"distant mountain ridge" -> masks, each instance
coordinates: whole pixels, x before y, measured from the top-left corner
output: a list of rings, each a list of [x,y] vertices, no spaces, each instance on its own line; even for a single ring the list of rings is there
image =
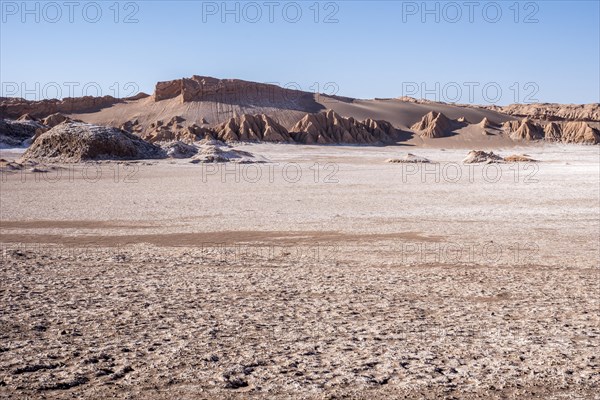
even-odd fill
[[[320,94],[285,88],[276,85],[233,79],[221,79],[196,75],[191,77],[156,83],[153,95],[141,93],[136,96],[120,99],[109,96],[71,98],[37,101],[12,98],[0,98],[0,114],[2,118],[16,119],[26,114],[29,118],[38,119],[57,114],[88,123],[122,129],[152,142],[175,140],[193,141],[197,138],[212,137],[230,141],[265,141],[327,144],[340,143],[373,144],[412,140],[418,145],[434,140],[459,140],[469,134],[473,140],[484,137],[487,142],[544,140],[583,143],[596,143],[600,126],[600,104],[577,105],[537,104],[510,105],[505,107],[461,105],[406,98],[366,100]]]

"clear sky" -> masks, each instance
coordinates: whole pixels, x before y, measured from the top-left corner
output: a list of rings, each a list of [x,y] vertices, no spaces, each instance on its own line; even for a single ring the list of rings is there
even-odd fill
[[[361,98],[412,96],[444,101],[503,104],[534,101],[570,103],[600,102],[600,1],[459,1],[455,2],[389,1],[272,1],[242,2],[168,1],[27,2],[2,0],[0,67],[1,94],[32,99],[88,94],[127,96],[137,90],[152,93],[155,82],[197,75],[276,83],[298,88]]]

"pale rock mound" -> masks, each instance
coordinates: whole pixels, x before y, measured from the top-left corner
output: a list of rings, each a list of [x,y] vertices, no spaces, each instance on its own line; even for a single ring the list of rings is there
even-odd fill
[[[127,132],[114,128],[75,122],[65,122],[40,135],[23,155],[23,160],[35,160],[53,162],[77,162],[91,160],[101,160],[144,159],[164,158],[165,154],[163,150]]]
[[[331,110],[315,114],[308,114],[297,123],[291,130],[291,134],[294,140],[299,143],[310,144],[332,144],[336,143],[359,144],[363,144],[384,143],[393,141],[392,137],[395,135],[395,130],[389,122],[385,121],[378,121],[370,119],[361,122],[351,118],[347,118],[343,117]]]
[[[440,138],[450,136],[454,128],[451,120],[447,118],[444,114],[432,111],[427,114],[418,122],[411,127],[412,130],[417,132],[421,137],[428,138]]]
[[[488,153],[484,151],[477,151],[473,150],[468,153],[467,157],[462,162],[466,164],[485,163],[500,163],[504,161],[502,157],[491,152]]]
[[[213,128],[218,139],[229,142],[234,141],[271,142],[285,143],[294,142],[286,129],[271,118],[264,114],[258,115],[251,115],[245,114],[240,117],[235,117],[224,123]]]
[[[161,145],[161,147],[169,158],[174,158],[179,159],[190,158],[198,153],[198,149],[196,146],[192,145],[179,141],[174,141],[176,142],[165,143]]]
[[[600,144],[600,132],[596,129],[592,127],[588,124],[584,122],[566,122],[562,124],[562,141],[566,143],[593,144]]]
[[[532,159],[528,156],[524,154],[520,154],[522,155],[512,155],[505,157],[504,156],[504,161],[507,162],[511,163],[518,162],[537,162],[537,160]]]
[[[249,152],[233,149],[227,145],[204,144],[200,148],[198,154],[194,156],[191,162],[195,164],[200,163],[235,163],[239,164],[262,163],[268,162],[264,157],[257,156]]]
[[[399,159],[389,159],[385,161],[388,163],[430,163],[432,162],[428,159],[424,157],[418,156],[411,153],[409,153],[403,157]]]
[[[224,142],[223,141],[208,137],[205,138],[197,142],[197,145],[202,146],[214,146],[227,147],[231,147]]]

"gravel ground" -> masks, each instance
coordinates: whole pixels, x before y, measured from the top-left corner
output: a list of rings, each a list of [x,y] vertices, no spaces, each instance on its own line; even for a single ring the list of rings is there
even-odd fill
[[[67,173],[53,180],[42,173],[2,173],[0,204],[0,398],[316,398],[599,399],[600,383],[600,244],[598,148],[557,146],[522,150],[541,162],[534,167],[501,165],[501,179],[451,180],[448,170],[462,159],[468,150],[415,149],[410,152],[441,162],[427,176],[409,166],[384,164],[383,160],[407,153],[405,148],[322,147],[257,145],[243,147],[271,159],[275,178],[250,181],[248,172],[235,172],[223,179],[222,171],[189,165],[185,161],[94,165],[103,172],[97,180],[82,179],[82,171],[92,172],[89,165],[61,166]],[[294,162],[305,174],[296,182],[276,178]],[[525,182],[522,174],[533,171],[535,180]]]

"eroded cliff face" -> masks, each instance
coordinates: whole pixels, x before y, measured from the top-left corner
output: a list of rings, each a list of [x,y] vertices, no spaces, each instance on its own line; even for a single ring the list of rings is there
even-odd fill
[[[215,138],[224,141],[246,141],[286,143],[293,142],[292,138],[286,129],[265,114],[255,115],[250,115],[246,114],[241,116],[232,118],[226,122],[213,128]]]
[[[110,96],[97,97],[89,96],[70,98],[65,98],[61,100],[56,99],[52,99],[37,101],[31,101],[19,98],[0,98],[0,118],[6,118],[15,119],[25,114],[35,118],[44,118],[55,113],[67,114],[93,112],[98,111],[103,108],[107,108],[119,103],[130,100],[135,100],[149,96],[142,93],[134,97],[121,99]]]
[[[555,122],[550,122],[544,125],[526,118],[522,120],[512,121],[507,122],[503,125],[503,129],[513,140],[522,141],[543,140],[554,142],[572,143],[581,144],[600,144],[600,132],[588,123],[583,121]]]
[[[310,93],[284,88],[271,84],[259,83],[233,79],[219,79],[201,76],[192,77],[157,83],[153,97],[156,102],[177,97],[183,102],[200,101],[211,101],[240,104],[257,105],[271,104],[279,106],[283,106],[304,101],[310,101],[314,96]]]
[[[265,114],[250,115],[246,114],[231,118],[227,121],[212,127],[200,126],[195,123],[189,123],[180,117],[176,117],[167,122],[157,121],[145,129],[134,120],[124,124],[121,128],[127,131],[134,133],[151,142],[163,142],[179,140],[186,142],[192,142],[204,139],[216,139],[225,142],[262,142],[316,144],[374,144],[393,143],[401,134],[389,122],[370,119],[362,121],[343,117],[330,110],[325,112],[306,114],[290,131]]]
[[[566,122],[561,125],[562,131],[561,138],[563,142],[569,143],[600,144],[600,131],[594,128],[585,122],[573,122]]]
[[[503,107],[499,107],[495,106],[486,108],[501,112],[510,115],[523,118],[528,118],[536,120],[553,121],[575,121],[600,122],[600,103],[578,105],[570,104],[545,104],[514,104]]]
[[[395,131],[391,124],[385,121],[376,121],[369,119],[362,121],[358,121],[353,118],[345,118],[331,110],[315,114],[308,114],[297,123],[291,130],[291,135],[296,142],[307,144],[328,144],[337,143],[360,144],[387,143],[393,142]]]

